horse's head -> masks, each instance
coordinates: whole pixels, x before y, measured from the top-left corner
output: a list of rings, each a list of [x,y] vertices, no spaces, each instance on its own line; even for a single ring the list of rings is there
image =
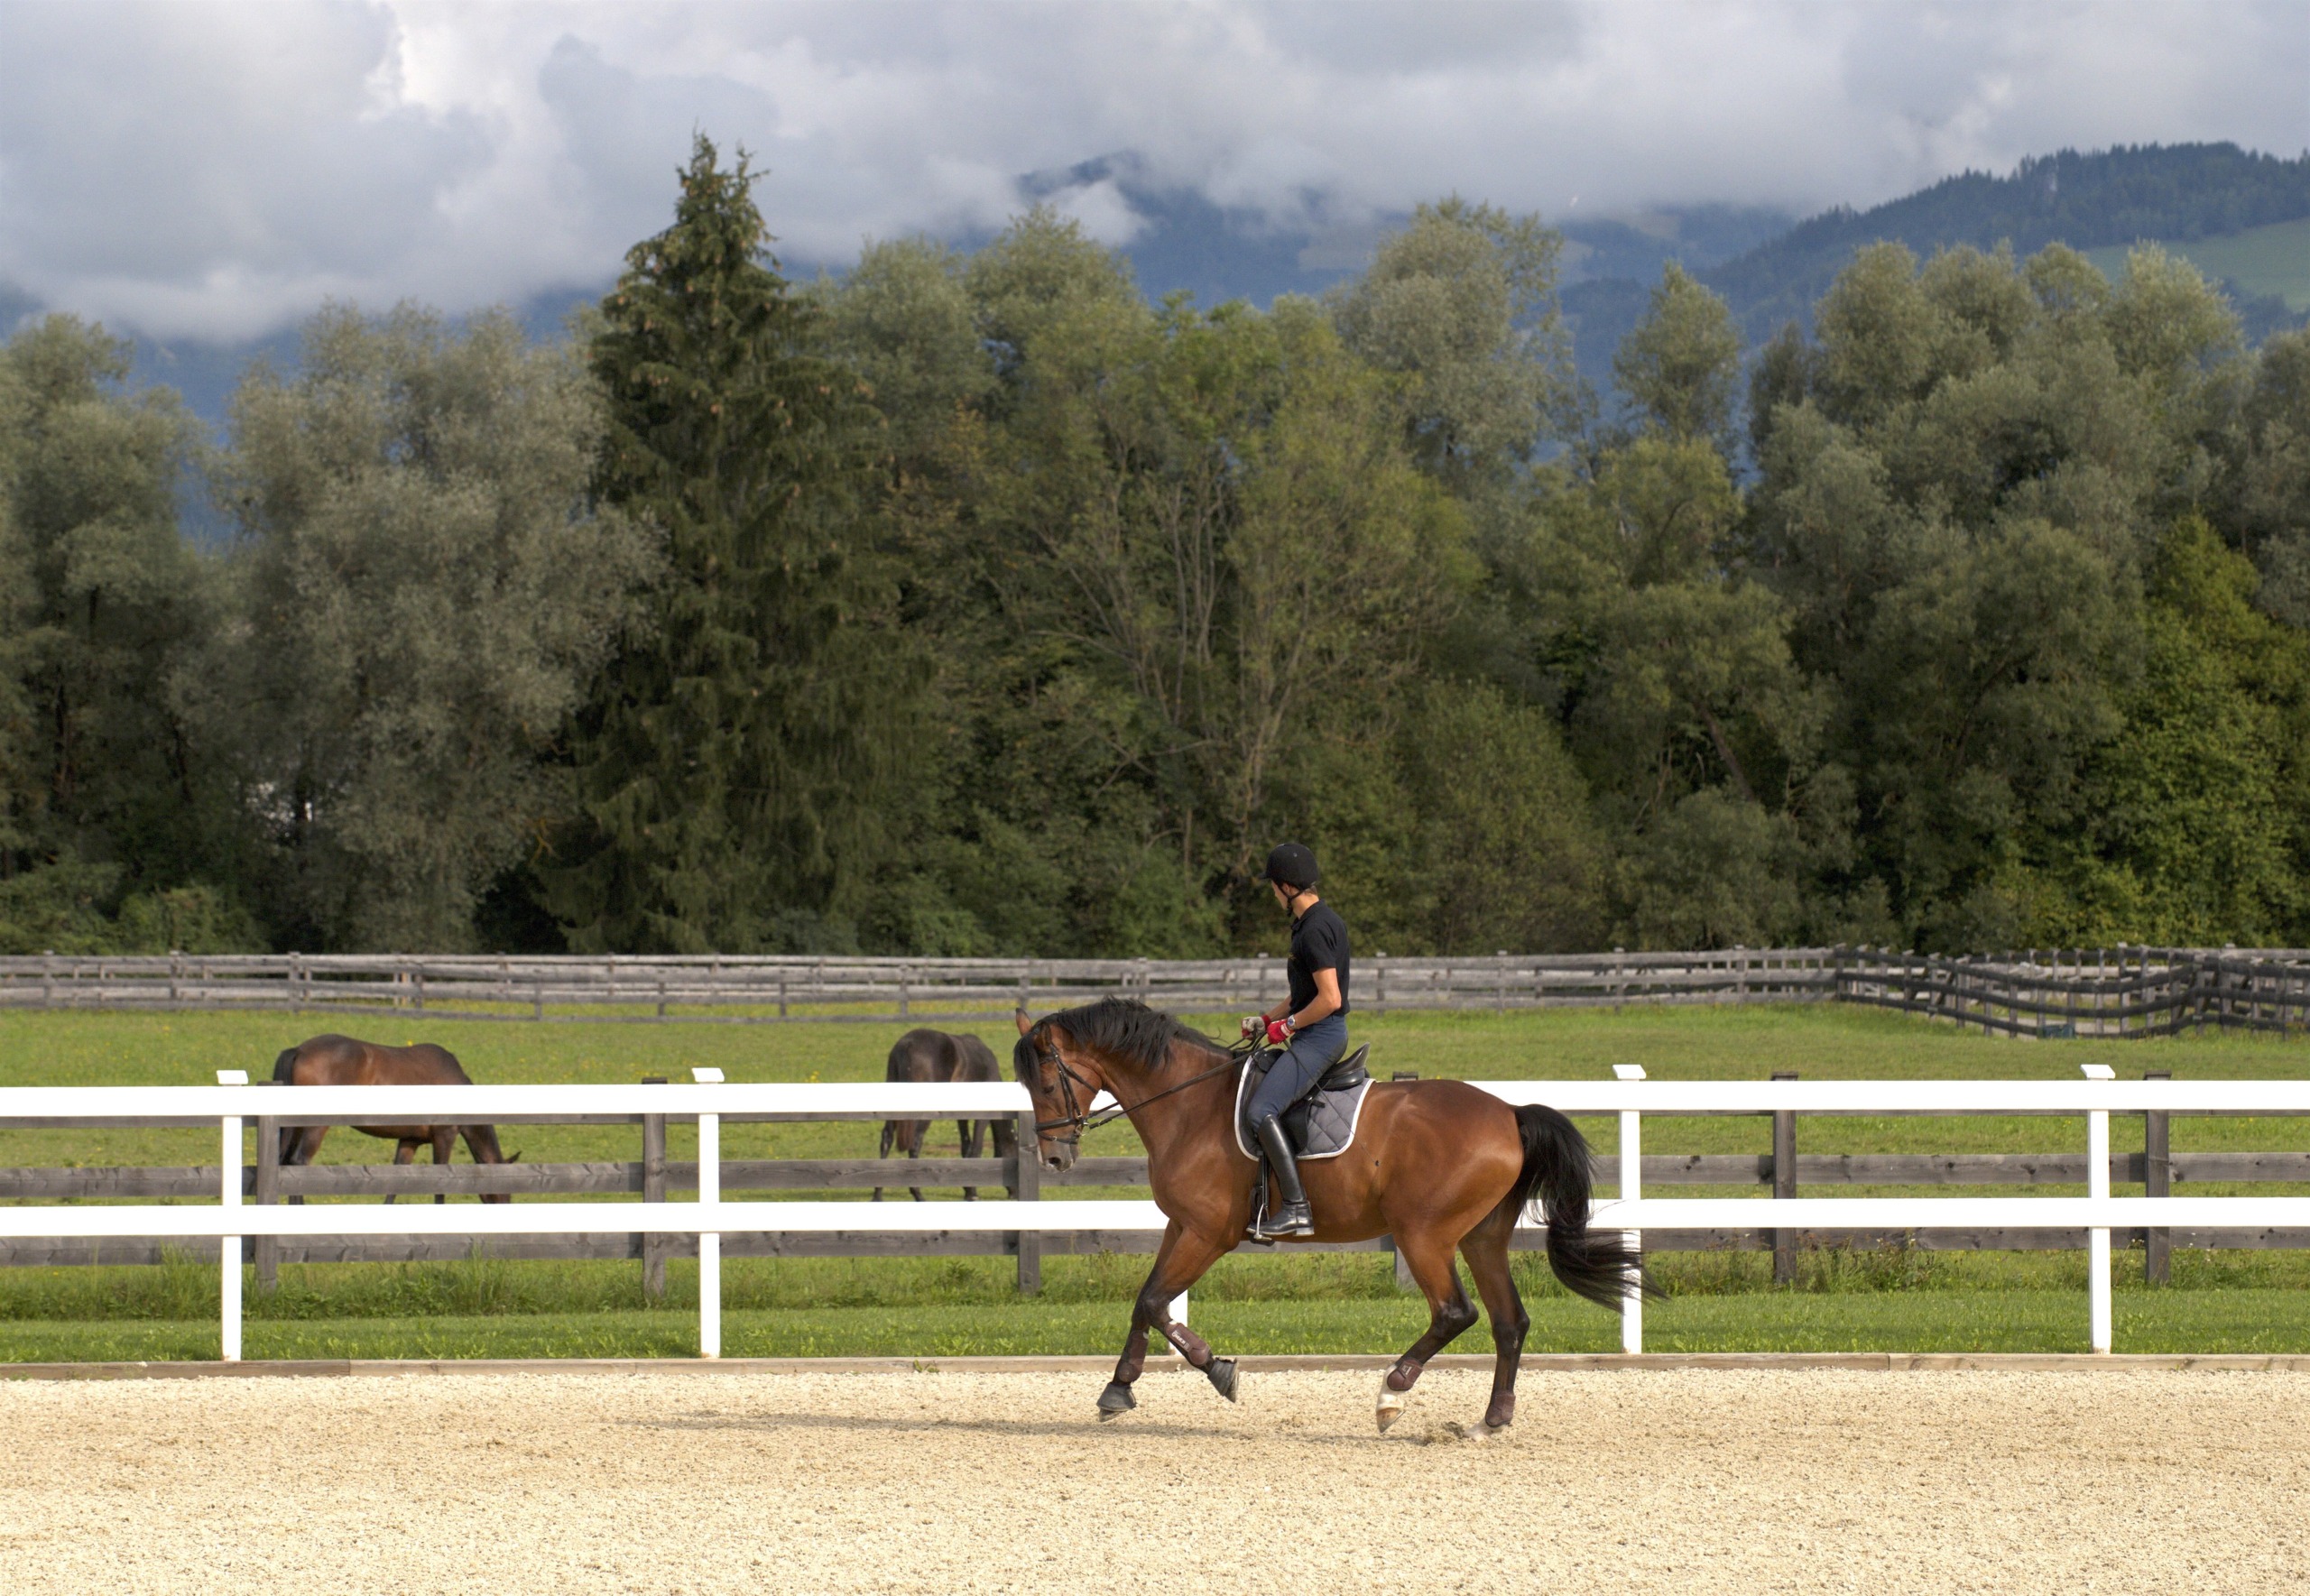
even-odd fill
[[[1014,1016],[1020,1036],[1014,1049],[1014,1073],[1030,1094],[1038,1135],[1037,1152],[1043,1163],[1056,1172],[1070,1170],[1076,1158],[1079,1139],[1091,1103],[1104,1084],[1095,1067],[1075,1049],[1065,1030],[1049,1017],[1036,1023],[1021,1009]]]

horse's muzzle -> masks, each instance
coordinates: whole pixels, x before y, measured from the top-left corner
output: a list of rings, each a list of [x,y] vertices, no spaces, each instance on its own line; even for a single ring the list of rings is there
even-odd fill
[[[1054,1172],[1064,1173],[1071,1169],[1076,1161],[1077,1149],[1072,1142],[1064,1142],[1044,1149],[1041,1160],[1045,1167]]]

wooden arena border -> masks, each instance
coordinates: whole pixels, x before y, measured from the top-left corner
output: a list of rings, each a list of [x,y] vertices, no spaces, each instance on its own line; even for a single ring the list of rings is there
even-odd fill
[[[219,1072],[219,1086],[0,1089],[0,1125],[211,1124],[221,1132],[218,1205],[0,1204],[0,1238],[183,1238],[219,1243],[221,1352],[228,1362],[241,1356],[244,1239],[337,1237],[566,1237],[602,1232],[698,1239],[700,1355],[717,1359],[721,1344],[721,1252],[724,1237],[839,1236],[864,1229],[919,1235],[1010,1236],[1023,1259],[1046,1232],[1117,1238],[1160,1233],[1169,1221],[1148,1200],[1030,1200],[1040,1168],[1032,1158],[1017,1162],[1018,1196],[980,1203],[890,1204],[869,1214],[854,1203],[725,1201],[719,1131],[724,1118],[773,1121],[1011,1117],[1032,1112],[1025,1090],[1013,1083],[725,1084],[718,1070],[697,1069],[694,1085],[249,1086],[242,1072]],[[2110,1066],[2084,1064],[2084,1081],[1647,1081],[1640,1066],[1614,1066],[1615,1081],[1497,1081],[1471,1083],[1511,1104],[1546,1103],[1569,1114],[1617,1114],[1620,1198],[1597,1204],[1589,1222],[1622,1232],[1640,1250],[1644,1232],[1753,1231],[1767,1223],[1782,1236],[1894,1229],[1982,1231],[2019,1225],[2086,1232],[2090,1344],[2098,1354],[2112,1349],[2111,1237],[2136,1228],[2250,1232],[2310,1228],[2310,1197],[2113,1196],[2110,1114],[2310,1115],[2310,1081],[2117,1081]],[[696,1121],[698,1149],[697,1201],[614,1204],[541,1201],[519,1206],[245,1206],[240,1162],[245,1121],[298,1124],[568,1121],[636,1123],[653,1114]],[[2084,1121],[2087,1197],[1646,1198],[1642,1188],[1641,1119],[1644,1114],[1774,1116],[1817,1115],[2055,1115]],[[1633,1296],[1622,1305],[1622,1352],[1642,1352],[1642,1302]]]

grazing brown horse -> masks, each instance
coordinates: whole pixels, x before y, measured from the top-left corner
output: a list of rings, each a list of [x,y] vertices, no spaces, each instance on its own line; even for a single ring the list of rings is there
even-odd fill
[[[1490,1403],[1475,1439],[1493,1435],[1512,1422],[1520,1353],[1529,1323],[1510,1271],[1510,1242],[1519,1218],[1537,1194],[1547,1228],[1547,1257],[1557,1277],[1575,1294],[1609,1307],[1645,1287],[1639,1259],[1616,1232],[1589,1232],[1590,1149],[1571,1121],[1547,1106],[1514,1106],[1461,1081],[1426,1080],[1372,1084],[1353,1145],[1343,1156],[1300,1166],[1320,1242],[1354,1241],[1389,1233],[1431,1309],[1431,1325],[1385,1375],[1375,1416],[1382,1432],[1399,1416],[1425,1364],[1478,1318],[1455,1273],[1455,1250],[1465,1256],[1492,1322],[1497,1358]],[[1256,1165],[1240,1150],[1232,1124],[1241,1056],[1140,1002],[1112,998],[1030,1021],[1019,1012],[1015,1070],[1034,1101],[1040,1157],[1054,1170],[1071,1167],[1096,1093],[1111,1092],[1146,1146],[1153,1198],[1169,1220],[1150,1274],[1135,1301],[1124,1352],[1096,1407],[1103,1420],[1132,1409],[1151,1331],[1156,1329],[1231,1402],[1236,1397],[1236,1367],[1169,1315],[1169,1304],[1248,1236]]]
[[[976,1035],[952,1035],[927,1028],[910,1030],[892,1047],[887,1060],[886,1081],[895,1083],[995,1082],[1002,1078],[994,1054]],[[995,1158],[1008,1158],[1015,1149],[1016,1134],[1009,1120],[957,1121],[961,1158],[979,1158],[988,1127],[992,1126]],[[894,1143],[908,1158],[919,1158],[929,1125],[929,1120],[886,1121],[882,1130],[879,1157],[889,1158]],[[975,1200],[976,1187],[964,1187],[965,1200]],[[923,1201],[921,1188],[909,1187],[915,1201]],[[874,1188],[873,1201],[882,1201],[882,1188]]]
[[[296,1085],[470,1084],[471,1081],[453,1055],[432,1043],[394,1047],[335,1035],[322,1035],[280,1053],[273,1074],[273,1082]],[[460,1132],[476,1164],[511,1163],[502,1151],[492,1124],[437,1125],[356,1125],[356,1130],[398,1142],[394,1165],[411,1164],[419,1146],[430,1142],[435,1166],[448,1164]],[[282,1129],[279,1160],[283,1167],[310,1165],[330,1127],[313,1125]],[[510,1194],[485,1194],[483,1203],[504,1204],[512,1201]],[[436,1193],[436,1204],[446,1203],[446,1194]]]

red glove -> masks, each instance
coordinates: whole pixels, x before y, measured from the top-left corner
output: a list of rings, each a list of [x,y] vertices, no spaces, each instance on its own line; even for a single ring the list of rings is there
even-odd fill
[[[1266,1028],[1266,1038],[1271,1046],[1281,1047],[1288,1045],[1293,1032],[1288,1020],[1270,1021]]]

